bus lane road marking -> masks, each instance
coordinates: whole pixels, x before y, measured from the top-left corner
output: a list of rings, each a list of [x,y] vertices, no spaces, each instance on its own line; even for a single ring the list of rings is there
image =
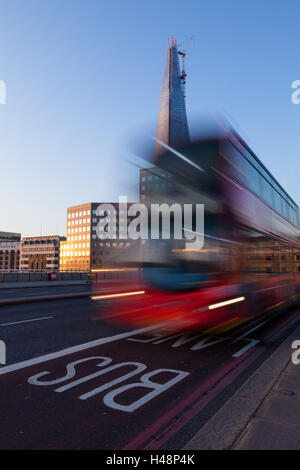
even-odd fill
[[[129,361],[112,364],[112,358],[104,356],[91,356],[70,362],[65,365],[66,369],[66,374],[61,377],[54,380],[47,380],[47,376],[51,375],[51,371],[46,370],[28,378],[28,383],[35,386],[48,387],[60,384],[60,386],[53,391],[57,393],[66,393],[68,390],[73,389],[84,383],[91,387],[90,382],[95,379],[113,371],[117,371],[118,376],[112,380],[100,384],[80,395],[77,398],[81,400],[87,400],[109,389],[113,389],[106,393],[102,398],[105,405],[111,408],[131,413],[166,390],[192,373],[185,370],[181,370],[166,368],[161,368],[143,373],[147,369],[147,365],[143,363]],[[154,340],[153,344],[160,344],[171,339],[176,341],[170,347],[178,347],[196,340],[197,342],[190,349],[194,351],[206,349],[206,348],[220,343],[226,341],[229,337],[221,337],[205,336],[198,334],[188,335],[177,334],[169,335],[162,335],[164,333],[152,332],[152,337],[145,339],[133,336],[124,338],[130,341],[147,343]],[[247,338],[247,335],[257,329],[265,323],[265,321],[248,330],[232,342],[245,339],[250,343],[245,346],[243,345],[242,349],[233,355],[233,357],[239,357],[245,352],[252,348],[258,341]],[[76,368],[79,364],[98,359],[96,367],[100,369],[83,377],[82,376],[76,377]],[[142,388],[148,390],[150,390],[139,399],[128,404],[124,404],[124,395],[129,390]],[[164,374],[171,375],[171,379],[155,381],[155,376]],[[121,383],[139,375],[139,380],[132,383],[123,384]],[[123,402],[116,398],[123,395]],[[151,332],[142,332],[147,335],[147,333],[151,335]],[[126,367],[126,373],[121,371]],[[128,368],[132,369],[128,373]]]
[[[125,412],[131,413],[190,375],[189,371],[166,368],[150,369],[145,363],[129,361],[113,363],[113,358],[104,356],[90,356],[71,361],[67,360],[65,364],[66,374],[54,380],[48,378],[52,370],[54,374],[57,366],[56,359],[71,355],[79,352],[124,339],[134,335],[141,334],[157,329],[157,325],[150,326],[93,341],[25,361],[0,368],[0,376],[19,371],[26,370],[31,367],[47,362],[47,369],[33,375],[27,374],[26,380],[30,386],[41,387],[55,387],[53,392],[60,393],[65,393],[83,383],[87,383],[89,387],[85,393],[78,394],[78,400],[88,400],[99,393],[105,392],[102,398],[104,404],[108,407]],[[96,371],[83,377],[76,377],[76,368],[80,363],[85,363],[97,359]],[[117,377],[103,384],[90,385],[89,381],[101,376],[111,372],[117,372]],[[143,396],[130,402],[120,399],[119,396],[125,396],[130,390],[143,389]],[[128,379],[135,377],[133,382],[128,383]]]
[[[190,351],[201,351],[213,346],[227,341],[231,345],[242,342],[242,346],[232,354],[232,357],[239,358],[249,350],[257,345],[261,342],[260,340],[251,338],[249,334],[263,326],[269,320],[265,320],[252,327],[249,324],[248,328],[244,333],[232,338],[228,336],[198,333],[199,334],[166,333],[162,332],[150,332],[145,335],[139,335],[128,338],[125,339],[128,341],[156,345],[168,342],[171,348],[176,348],[184,346],[188,347]]]
[[[141,362],[125,361],[127,362],[113,363],[112,357],[100,356],[89,356],[65,363],[66,373],[62,377],[49,380],[49,375],[54,372],[55,366],[49,365],[50,370],[45,370],[29,377],[27,381],[31,386],[44,387],[51,387],[55,393],[66,393],[71,389],[75,388],[83,383],[87,383],[89,389],[84,393],[78,394],[77,399],[86,400],[105,392],[102,398],[104,404],[108,407],[122,411],[131,413],[190,375],[190,371],[165,368],[147,370],[148,366]],[[66,356],[77,352],[124,339],[131,341],[160,344],[171,339],[176,341],[170,347],[178,347],[189,343],[193,340],[194,344],[189,348],[193,351],[202,350],[228,340],[228,337],[215,337],[210,335],[206,336],[199,334],[186,335],[157,332],[157,325],[104,338],[49,354],[33,359],[1,368],[0,375],[19,370]],[[96,365],[97,370],[83,377],[76,377],[76,367],[82,363],[86,363],[95,359],[99,361]],[[250,340],[247,335],[264,324],[264,322],[247,331],[233,342],[246,339],[250,344],[245,346],[233,357],[239,357],[256,344],[258,340]],[[124,393],[134,389],[145,389],[145,394],[140,398],[128,404],[128,400],[124,402]],[[113,371],[117,371],[117,377],[105,383],[90,385],[89,381],[102,376]],[[141,335],[152,334],[149,339],[140,339]],[[122,383],[134,377],[135,381],[126,384]],[[119,398],[123,395],[123,400]],[[160,377],[156,380],[156,376]]]
[[[0,367],[0,376],[3,375],[30,367],[39,364],[60,358],[69,355],[85,350],[105,344],[111,343],[117,341],[128,338],[128,337],[149,332],[157,329],[159,327],[156,325],[152,325],[152,326],[129,331],[112,336],[95,340],[85,343],[67,348],[62,350],[47,354],[34,358],[28,360],[5,366]]]
[[[161,449],[164,444],[201,411],[217,396],[221,394],[225,389],[261,356],[264,352],[264,348],[260,349],[258,348],[254,351],[247,350],[247,353],[231,361],[209,378],[197,388],[194,389],[191,394],[176,404],[171,410],[167,411],[157,420],[151,424],[142,432],[124,446],[121,450],[149,449],[153,450],[157,449]],[[288,320],[284,319],[280,323],[270,330],[265,335],[263,341],[277,341],[279,337],[296,323],[298,323],[298,312],[295,312]]]
[[[102,397],[103,403],[108,407],[125,412],[131,413],[179,382],[188,376],[190,372],[175,369],[165,368],[155,369],[141,375],[147,369],[147,365],[143,363],[130,361],[118,363],[111,365],[112,358],[104,356],[91,356],[74,361],[66,364],[66,372],[64,376],[51,380],[45,380],[41,378],[52,373],[49,371],[43,371],[28,378],[28,383],[33,386],[50,387],[67,382],[67,383],[53,390],[57,393],[65,393],[69,390],[82,384],[113,371],[121,370],[121,375],[78,396],[79,400],[86,400],[107,390],[112,389]],[[99,361],[95,366],[101,369],[86,376],[77,378],[70,382],[76,375],[76,365],[97,359]],[[125,402],[116,398],[121,395],[126,396],[127,391],[140,388],[145,389],[145,393],[140,399],[135,399],[129,403],[128,397]],[[132,378],[135,377],[134,382],[119,386],[115,388],[115,386]],[[167,375],[167,381],[166,378],[156,381],[154,376],[162,376]],[[123,367],[134,369],[129,372],[122,372]],[[137,375],[141,376],[137,379]]]

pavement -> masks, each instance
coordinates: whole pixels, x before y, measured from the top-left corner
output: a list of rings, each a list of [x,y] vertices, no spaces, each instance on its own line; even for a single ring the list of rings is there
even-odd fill
[[[31,288],[48,287],[52,287],[74,285],[81,285],[86,284],[89,282],[86,280],[66,280],[64,281],[37,281],[15,282],[0,282],[0,292],[3,288],[4,290],[11,289],[18,289]]]
[[[234,445],[234,449],[300,450],[300,371],[299,366],[292,364],[290,359],[284,368],[276,374],[274,374],[275,380],[273,384],[264,398],[260,400],[259,406],[240,437]],[[286,353],[290,345],[291,340],[300,338],[300,328],[291,336],[281,352],[286,357]],[[265,366],[269,367],[269,363]]]
[[[24,286],[18,286],[18,288],[4,288],[0,289],[0,306],[22,304],[59,300],[86,297],[88,297],[92,294],[102,294],[105,292],[111,292],[118,288],[119,282],[111,280],[102,280],[96,283],[87,283],[87,281],[74,281],[76,282],[61,281],[57,283],[53,282],[46,283],[40,282],[36,286],[33,282],[28,283]],[[130,283],[131,288],[136,284]]]
[[[206,450],[213,449],[224,450],[228,449],[249,450],[300,450],[300,365],[294,365],[291,360],[292,351],[291,347],[293,342],[300,339],[300,327],[298,326],[264,363],[258,368],[242,386],[186,445],[184,450]]]

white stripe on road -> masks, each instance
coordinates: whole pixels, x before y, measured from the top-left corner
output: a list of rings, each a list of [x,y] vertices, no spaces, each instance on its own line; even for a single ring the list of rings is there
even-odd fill
[[[31,293],[27,293],[21,294],[24,296],[30,296],[40,294],[49,294],[49,293],[48,291],[44,292],[46,291],[42,292],[37,292]]]
[[[19,370],[38,364],[51,360],[55,359],[87,349],[109,343],[132,336],[154,330],[158,328],[157,324],[155,325],[135,330],[96,340],[72,347],[67,348],[56,352],[47,354],[42,356],[6,366],[0,368],[0,376],[14,371]],[[159,325],[160,328],[167,324],[165,323]]]
[[[19,293],[22,294],[18,296],[10,294],[8,297],[0,298],[3,300],[8,300],[21,298],[25,296],[37,296],[49,294],[49,292],[36,292],[32,293]]]
[[[55,318],[52,316],[49,316],[45,317],[41,317],[33,319],[31,319],[20,321],[8,323],[0,324],[0,327],[14,325],[22,323],[32,322],[35,321],[44,320],[52,318]]]

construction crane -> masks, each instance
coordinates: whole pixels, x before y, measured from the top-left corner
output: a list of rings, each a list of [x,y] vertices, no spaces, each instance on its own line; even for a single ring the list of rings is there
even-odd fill
[[[180,55],[181,59],[181,69],[180,80],[183,86],[183,88],[185,88],[186,80],[187,75],[185,71],[185,61],[186,51],[189,46],[194,39],[194,36],[191,36],[188,43],[187,47],[184,49],[186,50],[178,49],[178,54]]]
[[[186,81],[186,77],[187,75],[185,71],[185,57],[186,53],[183,51],[178,50],[178,53],[181,57],[182,64],[181,65],[181,72],[180,79],[182,84],[185,85]]]

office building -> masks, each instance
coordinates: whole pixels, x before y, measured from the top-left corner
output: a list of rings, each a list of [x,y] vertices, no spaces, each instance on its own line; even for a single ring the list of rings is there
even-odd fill
[[[186,75],[183,62],[180,68],[179,57],[184,61],[185,53],[178,49],[175,37],[170,40],[168,39],[166,59],[164,68],[161,93],[156,136],[156,141],[153,160],[154,164],[158,155],[167,151],[163,144],[168,147],[177,148],[190,142],[188,125],[185,102],[185,83]],[[170,193],[170,186],[174,185],[171,174],[157,167],[154,167],[140,170],[140,202],[144,203],[164,201],[164,192]]]
[[[20,270],[25,271],[57,271],[59,268],[59,263],[60,245],[66,238],[57,235],[55,236],[50,236],[28,237],[22,239],[21,243]]]
[[[0,232],[0,270],[18,270],[20,261],[20,246],[21,234],[17,233],[5,232]]]
[[[157,140],[154,153],[154,158],[165,150],[161,145],[160,141],[174,148],[187,144],[190,141],[185,102],[185,84],[186,74],[184,68],[184,63],[185,53],[179,50],[175,38],[168,39],[166,59],[164,68],[160,101],[156,138]],[[182,68],[180,67],[179,58],[182,57]]]
[[[117,267],[124,263],[129,250],[139,249],[137,241],[133,241],[125,238],[128,225],[131,219],[123,209],[119,210],[119,203],[105,203],[109,204],[113,207],[112,212],[108,211],[104,213],[103,209],[98,217],[97,214],[97,209],[99,205],[104,203],[94,202],[84,204],[71,207],[67,209],[67,240],[61,243],[60,252],[60,270],[66,271],[73,270],[88,271],[110,267]],[[104,217],[104,215],[108,217],[108,221],[116,224],[116,231],[115,235],[109,233],[107,239],[99,239],[97,235],[97,226],[101,217]],[[128,203],[127,205],[128,209],[132,203]]]

